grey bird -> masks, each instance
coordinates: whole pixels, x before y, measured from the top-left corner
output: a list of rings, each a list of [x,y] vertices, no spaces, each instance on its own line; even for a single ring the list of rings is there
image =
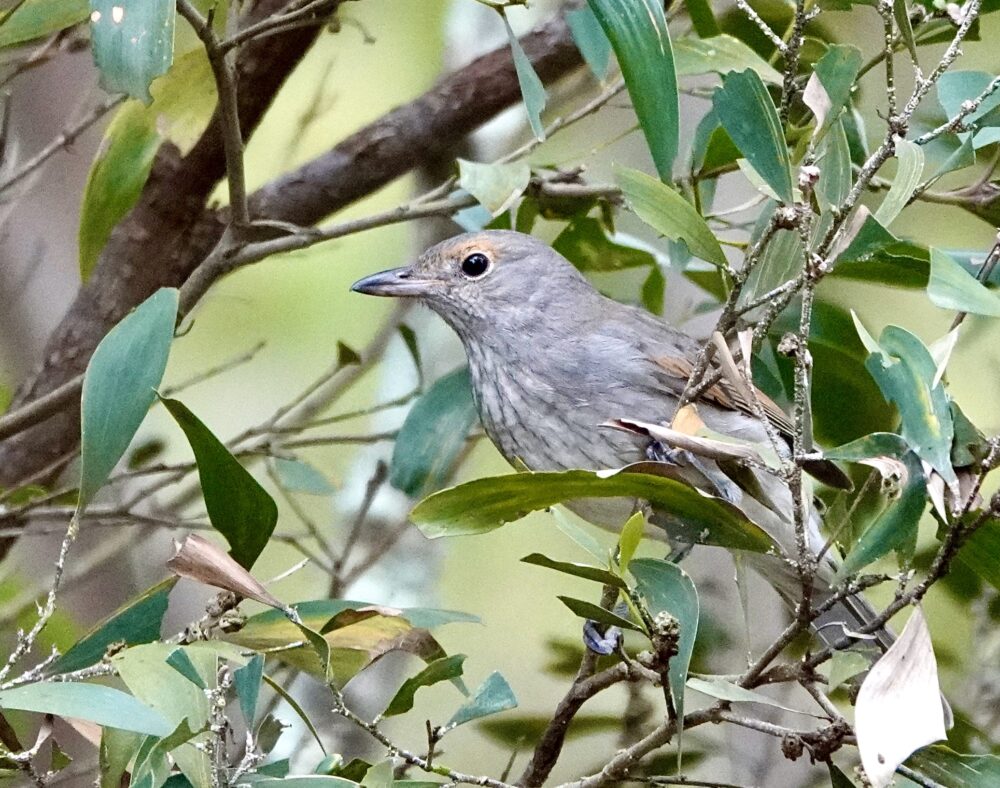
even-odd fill
[[[618,419],[662,425],[670,421],[701,348],[697,341],[644,310],[617,302],[599,293],[570,262],[542,242],[526,234],[509,231],[485,231],[459,235],[430,248],[411,265],[377,273],[356,282],[351,289],[369,295],[416,298],[443,318],[460,337],[468,357],[475,402],[487,435],[510,463],[520,462],[532,470],[611,469],[646,460],[667,460],[676,468],[675,477],[736,504],[780,545],[786,556],[746,554],[746,562],[763,575],[793,608],[801,596],[801,583],[789,560],[796,555],[792,497],[787,485],[772,474],[745,468],[738,474],[722,463],[663,446],[648,436],[606,426]],[[766,445],[768,432],[737,387],[723,378],[697,400],[698,417],[714,432]],[[813,624],[826,643],[837,642],[875,615],[861,597],[845,598]],[[586,518],[606,526],[621,526],[637,503],[633,501],[586,500],[573,506]],[[828,597],[836,565],[827,550],[815,576],[813,605]],[[754,392],[772,426],[787,439],[793,427],[785,413],[761,392]],[[837,466],[819,461],[807,470],[835,484],[849,483]],[[818,553],[824,543],[815,513],[809,517],[809,547]],[[669,512],[653,512],[649,520],[670,532]],[[877,635],[883,649],[891,643],[892,636],[883,628]]]

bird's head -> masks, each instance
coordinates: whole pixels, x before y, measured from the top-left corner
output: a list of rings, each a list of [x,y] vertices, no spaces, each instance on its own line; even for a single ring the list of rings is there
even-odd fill
[[[417,298],[443,317],[461,335],[477,334],[488,329],[515,330],[533,322],[554,303],[573,303],[569,300],[574,294],[591,292],[588,284],[570,263],[544,243],[526,234],[510,231],[493,230],[462,234],[431,247],[410,265],[380,272],[359,280],[352,287],[353,291],[370,295]]]

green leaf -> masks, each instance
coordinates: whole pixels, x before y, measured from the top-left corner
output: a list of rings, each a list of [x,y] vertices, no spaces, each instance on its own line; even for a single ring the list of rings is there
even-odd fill
[[[996,755],[978,755],[958,753],[944,745],[933,745],[919,750],[906,761],[907,765],[925,775],[936,783],[953,788],[986,788],[1000,784],[1000,758]]]
[[[697,591],[691,578],[676,564],[656,559],[643,558],[633,560],[629,568],[637,583],[637,587],[653,617],[662,612],[668,613],[676,619],[679,625],[678,653],[671,658],[669,666],[669,684],[678,718],[684,718],[684,690],[687,680],[687,674],[697,634],[699,619],[699,601]]]
[[[80,23],[87,19],[90,9],[88,0],[25,0],[10,14],[5,13],[0,28],[0,47],[7,47],[43,37]]]
[[[623,570],[627,570],[629,564],[642,539],[646,524],[644,512],[637,512],[631,516],[622,529],[618,542],[618,564]]]
[[[540,141],[545,139],[545,131],[541,119],[541,113],[544,109],[547,102],[547,95],[542,82],[535,71],[520,42],[514,33],[505,14],[501,11],[506,28],[511,49],[514,64],[525,108],[530,126],[536,139]]]
[[[196,686],[203,690],[207,688],[207,685],[198,672],[194,664],[183,647],[179,647],[170,653],[164,661],[175,670]]]
[[[101,73],[101,85],[108,93],[126,93],[147,103],[153,101],[148,87],[153,79],[169,70],[173,57],[175,6],[173,0],[147,0],[137,3],[125,3],[120,0],[91,0],[91,44],[95,64]]]
[[[412,406],[397,437],[392,456],[389,478],[391,485],[413,497],[440,487],[451,474],[457,459],[465,446],[469,431],[477,419],[468,368],[463,367],[438,379]]]
[[[512,690],[507,682],[499,672],[493,672],[476,691],[471,699],[461,706],[443,728],[449,730],[473,720],[494,714],[517,706],[517,700]]]
[[[907,140],[897,139],[895,143],[895,150],[899,165],[888,194],[875,212],[874,218],[886,227],[890,226],[893,220],[899,215],[909,202],[915,190],[921,181],[924,167],[924,154],[921,147]]]
[[[947,394],[941,382],[933,385],[936,374],[936,365],[929,351],[917,337],[900,327],[890,325],[885,328],[879,339],[881,352],[870,356],[865,365],[875,379],[886,400],[894,403],[899,411],[902,424],[901,433],[917,454],[934,468],[949,485],[957,480],[949,458],[954,433]]]
[[[902,459],[906,469],[906,478],[903,482],[901,491],[897,499],[868,526],[835,574],[834,583],[840,582],[891,551],[904,552],[910,551],[915,543],[917,528],[925,507],[927,496],[926,483],[920,459],[912,452],[907,452]]]
[[[179,58],[167,74],[154,82],[151,90],[154,101],[148,107],[136,100],[127,101],[117,112],[106,130],[100,147],[89,172],[83,195],[78,233],[79,259],[82,280],[87,282],[113,229],[134,206],[147,180],[155,156],[164,139],[169,139],[186,155],[207,126],[216,104],[215,82],[204,49],[199,48]]]
[[[819,667],[819,672],[827,678],[827,692],[831,692],[836,689],[849,679],[867,669],[871,666],[871,658],[862,653],[855,651],[844,650],[833,652],[830,661]]]
[[[662,4],[657,0],[587,0],[610,41],[617,58],[637,116],[659,176],[665,183],[671,180],[673,163],[679,148],[679,111],[678,92],[672,47]]]
[[[642,627],[623,617],[596,604],[567,596],[557,596],[559,600],[576,615],[582,618],[593,621],[606,626],[613,626],[622,629],[645,633]]]
[[[627,586],[621,578],[605,568],[571,562],[565,562],[552,559],[540,553],[533,553],[522,558],[522,562],[555,570],[570,575],[625,589]]]
[[[83,386],[81,411],[81,474],[78,511],[82,511],[105,482],[111,471],[123,455],[156,396],[155,391],[163,376],[173,335],[178,303],[178,290],[162,287],[117,324],[98,345],[87,367]]]
[[[816,188],[816,194],[823,211],[828,212],[833,207],[841,205],[848,195],[852,184],[850,153],[842,121],[838,119],[831,127],[823,142],[823,153],[819,163],[821,170],[820,178]]]
[[[721,677],[710,676],[708,677],[692,677],[687,679],[686,686],[691,689],[708,696],[729,702],[742,702],[763,704],[795,713],[805,713],[789,707],[762,693],[744,688]]]
[[[601,221],[593,217],[583,216],[574,218],[560,233],[552,243],[552,248],[571,262],[581,271],[614,271],[626,268],[656,265],[656,257],[648,251],[619,243],[609,238]]]
[[[611,45],[592,10],[588,6],[566,11],[565,18],[571,32],[574,41],[585,61],[598,80],[603,81],[607,74],[610,61]]]
[[[284,488],[289,491],[305,493],[318,496],[328,496],[335,492],[335,488],[326,476],[310,463],[299,459],[289,459],[278,457],[273,460],[275,470]]]
[[[896,238],[872,215],[866,216],[860,229],[844,250],[836,256],[835,264],[838,268],[842,262],[855,261],[863,262],[875,254],[897,242]]]
[[[902,40],[908,51],[914,64],[919,63],[918,55],[912,27],[909,16],[909,10],[907,6],[906,0],[893,0],[893,15]]]
[[[709,0],[685,0],[685,4],[694,29],[698,36],[702,38],[710,38],[718,36],[721,31],[710,4]]]
[[[902,458],[910,449],[909,445],[901,436],[894,433],[881,432],[870,434],[846,444],[824,451],[824,457],[828,459],[857,462],[876,457],[883,456]]]
[[[281,778],[269,778],[253,781],[252,788],[357,788],[359,783],[345,778],[321,775],[294,775]]]
[[[712,73],[723,74],[730,71],[739,71],[750,68],[766,81],[779,86],[782,82],[782,75],[744,42],[727,34],[722,34],[709,38],[680,37],[674,43],[674,53],[677,75],[682,76],[691,76]]]
[[[9,709],[42,713],[85,720],[99,725],[156,736],[165,736],[171,732],[171,726],[161,715],[132,696],[113,688],[100,685],[74,682],[39,682],[0,692],[0,709]]]
[[[930,275],[927,290],[931,302],[940,308],[1000,318],[1000,298],[988,289],[947,254],[936,248],[932,248],[930,254]]]
[[[225,537],[231,548],[230,553],[237,562],[247,570],[251,567],[266,545],[277,522],[278,511],[274,500],[207,427],[180,400],[160,398],[164,405],[184,432],[194,453],[206,507],[212,526]]]
[[[423,687],[431,686],[442,681],[458,679],[462,674],[466,655],[456,654],[432,661],[422,670],[414,676],[404,681],[381,716],[388,717],[408,712],[413,708],[416,691]]]
[[[263,654],[255,654],[251,660],[244,666],[234,671],[233,676],[235,687],[244,719],[248,727],[252,727],[255,721],[258,696],[263,676],[264,658]]]
[[[948,71],[941,76],[937,84],[938,99],[948,118],[952,118],[958,115],[964,102],[976,98],[985,91],[995,77],[991,73],[976,71]],[[996,92],[985,99],[976,111],[964,118],[967,124],[975,125],[1000,105],[1000,93]],[[1000,132],[994,128],[982,128],[974,134],[973,144],[976,149],[1000,140]]]
[[[785,282],[794,278],[802,267],[803,255],[801,236],[796,232],[786,229],[778,229],[766,247],[758,263],[751,272],[741,295],[741,302],[745,305]]]
[[[508,164],[486,164],[459,159],[459,185],[473,196],[494,216],[504,213],[527,188],[531,174],[528,164],[524,162]]]
[[[839,118],[841,111],[849,101],[851,92],[862,64],[862,56],[860,50],[850,45],[832,45],[815,65],[813,74],[810,78],[803,95],[803,100],[813,112],[817,121],[815,133],[816,138],[823,136]]]
[[[958,553],[958,560],[991,585],[996,589],[1000,590],[1000,521],[992,517],[974,531]]]
[[[162,620],[167,608],[169,593],[178,580],[175,576],[152,587],[136,599],[132,600],[105,620],[99,623],[48,668],[46,674],[51,675],[79,670],[95,664],[103,658],[109,645],[116,643],[134,645],[152,642],[159,639]]]
[[[131,731],[123,731],[109,727],[103,727],[99,753],[99,771],[100,777],[99,788],[121,788],[123,777],[144,736]]]
[[[648,473],[626,470],[611,475],[579,470],[560,472],[529,472],[479,479],[435,493],[422,501],[411,513],[411,519],[427,537],[483,533],[525,516],[528,512],[546,508],[557,503],[584,498],[637,498],[646,500],[661,510],[670,523],[670,534],[687,541],[765,552],[775,544],[760,527],[750,522],[740,510],[725,501],[702,494],[684,483]],[[649,464],[638,464],[643,471]]]
[[[740,72],[731,72],[723,76],[722,85],[713,95],[713,106],[721,124],[752,166],[784,202],[792,202],[794,198],[789,156],[777,111],[763,83],[757,73],[750,69]]]
[[[640,299],[644,308],[651,313],[658,316],[662,315],[664,308],[666,280],[658,265],[653,265],[647,277],[643,282],[640,293]]]
[[[642,220],[659,233],[673,240],[682,239],[693,254],[716,265],[725,266],[727,261],[721,247],[704,220],[691,204],[669,186],[639,171],[620,167],[617,172],[617,180],[630,207]]]

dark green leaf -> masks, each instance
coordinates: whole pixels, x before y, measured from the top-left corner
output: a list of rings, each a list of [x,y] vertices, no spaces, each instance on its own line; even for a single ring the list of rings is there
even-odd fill
[[[162,402],[184,432],[194,452],[207,511],[213,527],[225,537],[231,548],[230,553],[237,562],[247,570],[251,567],[266,545],[277,522],[277,506],[272,498],[208,428],[181,401],[163,398]]]
[[[881,334],[879,342],[882,352],[871,355],[866,364],[887,401],[893,402],[899,410],[902,423],[901,433],[917,454],[934,468],[949,485],[957,479],[950,461],[953,430],[948,398],[941,382],[933,385],[936,374],[936,365],[929,351],[917,337],[900,327],[889,325]]]
[[[749,521],[743,513],[727,502],[700,493],[683,483],[647,472],[634,472],[627,469],[612,475],[580,470],[555,473],[528,472],[475,480],[434,494],[423,500],[411,513],[411,519],[428,537],[484,533],[524,516],[529,512],[576,499],[619,497],[644,499],[662,510],[670,524],[670,535],[684,540],[763,552],[773,547],[774,543],[760,527]],[[642,463],[628,468],[644,471],[651,465]]]
[[[655,315],[663,315],[666,280],[658,265],[653,265],[641,288],[640,297],[642,305],[650,312]]]
[[[553,241],[552,248],[565,257],[579,269],[585,271],[613,271],[632,267],[655,266],[656,260],[652,253],[638,248],[621,244],[609,238],[601,221],[593,217],[584,216],[573,219]]]
[[[625,581],[607,569],[579,563],[558,561],[539,553],[533,553],[520,559],[526,563],[552,569],[570,575],[621,588],[627,588]]]
[[[165,661],[169,665],[191,682],[203,690],[208,688],[191,659],[183,648],[179,647],[169,654]]]
[[[444,681],[456,679],[463,674],[463,666],[466,656],[461,653],[434,660],[416,675],[404,681],[382,714],[383,718],[408,712],[413,708],[416,690]]]
[[[907,442],[898,434],[881,432],[870,434],[844,445],[824,451],[824,456],[829,459],[849,461],[859,461],[880,456],[902,458],[910,448]]]
[[[114,688],[79,682],[38,682],[0,692],[0,709],[13,709],[81,719],[101,725],[160,737],[168,735],[172,729],[169,723],[158,713],[132,696]]]
[[[509,751],[534,746],[541,738],[551,721],[551,716],[519,713],[521,714],[508,714],[503,717],[484,721],[477,728],[488,737]],[[573,717],[572,724],[566,732],[567,740],[600,733],[612,734],[621,730],[622,720],[620,715],[612,714],[587,714],[579,712]],[[579,664],[579,657],[577,656],[574,673]],[[685,758],[685,766],[689,765]]]
[[[919,61],[913,31],[909,16],[909,10],[907,6],[906,0],[893,0],[893,15],[902,40],[906,46],[912,61],[916,65]]]
[[[928,180],[932,183],[945,174],[972,166],[976,163],[976,154],[972,135],[943,134],[926,147],[937,146],[938,150],[943,151],[939,159],[940,163]]]
[[[503,15],[524,105],[528,118],[529,124],[537,140],[545,140],[545,131],[541,119],[541,113],[544,109],[547,101],[547,95],[543,85],[519,41],[511,28],[506,16]]]
[[[674,240],[682,239],[693,254],[715,265],[726,266],[726,259],[721,247],[704,220],[691,204],[669,186],[637,170],[622,168],[617,171],[617,180],[631,209],[647,224],[662,235]]]
[[[684,690],[687,680],[687,674],[697,634],[699,618],[699,599],[694,583],[680,567],[673,563],[657,559],[642,558],[632,560],[629,569],[637,582],[637,588],[644,599],[650,613],[653,617],[662,612],[668,613],[676,619],[679,625],[678,653],[671,658],[669,666],[669,684],[678,718],[684,718]]]
[[[873,255],[896,243],[897,239],[872,215],[867,215],[860,229],[844,250],[836,255],[835,263],[838,268],[842,262],[855,261],[864,262]]]
[[[679,110],[678,93],[672,48],[663,7],[659,0],[587,0],[610,41],[617,58],[650,152],[661,180],[668,183],[672,178],[672,167],[679,148]]]
[[[47,675],[76,671],[90,666],[100,661],[106,653],[108,646],[114,643],[133,645],[152,642],[159,639],[162,620],[167,608],[169,593],[177,581],[177,577],[172,577],[149,589],[136,599],[132,600],[105,620],[99,623],[48,668]]]
[[[674,43],[674,52],[677,74],[681,76],[699,75],[709,73],[723,74],[730,71],[753,69],[763,80],[780,85],[783,79],[780,73],[745,43],[729,35],[723,34],[710,38],[680,37]]]
[[[702,38],[710,38],[719,35],[721,31],[713,12],[709,0],[685,0],[685,4],[694,29],[698,36]]]
[[[287,459],[278,457],[273,460],[275,469],[283,487],[288,491],[299,492],[320,496],[327,496],[335,492],[335,488],[327,478],[314,466],[305,461],[297,459]]]
[[[991,518],[974,532],[965,543],[958,554],[958,560],[991,585],[996,589],[1000,590],[1000,520]]]
[[[907,765],[939,784],[951,788],[989,788],[1000,784],[1000,757],[993,755],[977,755],[957,753],[945,745],[933,745],[919,750],[906,761]]]
[[[776,109],[763,83],[757,73],[749,69],[741,72],[730,72],[722,77],[722,86],[714,93],[713,106],[721,124],[755,170],[784,202],[792,202],[794,197],[792,185],[789,155]]]
[[[146,0],[140,3],[123,3],[119,0],[91,0],[91,44],[95,63],[101,74],[101,85],[108,93],[126,93],[147,103],[153,101],[148,87],[153,79],[169,70],[173,57],[175,6],[173,0]]]
[[[508,683],[499,672],[493,672],[476,691],[472,698],[460,707],[446,724],[444,728],[449,730],[476,719],[494,714],[517,706],[517,702],[513,692]]]
[[[902,551],[911,550],[915,540],[917,528],[925,507],[927,495],[925,478],[920,460],[914,452],[907,452],[902,459],[906,467],[906,479],[902,480],[902,486],[898,497],[865,531],[837,571],[834,582],[840,582],[864,567],[893,550]]]
[[[957,468],[967,467],[984,460],[989,455],[989,447],[984,434],[967,417],[956,402],[952,399],[950,406],[953,424],[954,438],[951,455],[952,465]]]
[[[947,254],[936,248],[932,248],[930,254],[930,275],[927,289],[930,300],[938,307],[950,310],[994,317],[1000,317],[1000,298],[988,289]]]
[[[413,405],[396,439],[391,464],[389,479],[393,486],[413,497],[440,487],[451,474],[455,463],[466,443],[467,436],[477,417],[467,368],[463,367],[438,379]]]
[[[594,603],[565,596],[556,597],[576,615],[582,618],[593,621],[606,626],[613,626],[622,629],[645,633],[644,629],[631,621]]]
[[[24,0],[12,13],[4,12],[0,26],[0,47],[7,47],[43,37],[80,23],[87,19],[90,9],[88,0]]]
[[[160,383],[167,361],[177,313],[178,291],[172,288],[162,288],[148,298],[114,327],[99,344],[88,365],[83,386],[81,412],[81,476],[78,509],[82,511],[105,482],[111,471],[122,456],[156,396],[155,389]]]
[[[255,722],[257,702],[263,674],[264,658],[262,654],[255,654],[251,660],[244,666],[234,671],[233,675],[234,683],[243,716],[247,726],[252,727]]]
[[[841,769],[831,762],[827,762],[830,779],[830,788],[854,788],[854,783],[845,774]]]
[[[565,18],[576,45],[588,66],[597,78],[603,81],[606,77],[609,65],[611,52],[611,45],[593,12],[588,6],[566,11]]]

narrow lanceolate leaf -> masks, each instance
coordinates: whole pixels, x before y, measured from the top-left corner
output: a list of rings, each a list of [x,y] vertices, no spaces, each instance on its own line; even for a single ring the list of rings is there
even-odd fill
[[[471,194],[495,216],[506,211],[523,192],[528,185],[531,175],[529,166],[523,162],[508,164],[491,164],[475,162],[459,159],[459,185]]]
[[[699,619],[699,601],[697,591],[691,578],[676,564],[664,560],[643,558],[632,560],[629,568],[637,582],[637,587],[654,619],[658,613],[667,613],[677,620],[679,627],[679,636],[676,655],[671,658],[669,666],[669,684],[678,718],[684,718],[684,689],[687,682],[687,674],[697,634]]]
[[[698,36],[702,38],[710,38],[718,36],[721,31],[712,9],[709,0],[686,0],[685,4],[694,29]]]
[[[662,235],[673,240],[683,240],[692,254],[716,265],[724,266],[727,261],[720,245],[704,220],[690,203],[669,186],[637,170],[622,168],[617,172],[617,180],[631,209],[647,224]]]
[[[610,62],[611,46],[593,11],[587,6],[566,11],[565,18],[576,45],[588,66],[597,78],[603,81],[607,74]]]
[[[741,72],[732,72],[723,76],[722,85],[713,95],[713,106],[721,124],[755,170],[784,202],[791,202],[794,198],[789,155],[777,111],[761,79],[755,71],[749,69]]]
[[[476,421],[476,413],[471,391],[468,369],[463,367],[438,379],[413,405],[396,439],[390,469],[389,478],[391,485],[413,497],[441,487],[452,471],[456,461],[466,443],[469,431]]]
[[[155,398],[155,389],[161,381],[166,365],[177,313],[178,290],[164,287],[156,292],[114,327],[97,347],[88,365],[83,385],[81,411],[81,476],[78,508],[82,511],[100,488],[125,451]]]
[[[940,785],[952,786],[956,788],[983,788],[1000,784],[1000,759],[997,755],[965,754],[959,753],[943,745],[936,745],[919,749],[905,763]]]
[[[171,733],[171,726],[160,714],[130,695],[113,688],[93,684],[66,682],[39,682],[0,692],[0,709],[28,711],[82,719],[100,725],[161,737]]]
[[[906,0],[893,0],[893,15],[900,33],[900,36],[905,44],[914,64],[919,63],[914,34],[909,16],[909,10],[907,6]]]
[[[166,76],[156,80],[151,89],[153,102],[147,107],[138,100],[131,100],[122,105],[107,128],[89,172],[82,199],[78,237],[80,271],[83,282],[88,279],[113,229],[134,205],[147,179],[155,156],[165,138],[176,144],[182,154],[186,154],[205,130],[216,104],[216,89],[210,66],[202,47],[179,57]]]
[[[499,672],[493,672],[476,691],[471,699],[460,707],[446,724],[443,729],[449,730],[470,721],[516,707],[517,703],[515,695],[507,682]]]
[[[929,351],[915,335],[897,326],[886,326],[879,338],[880,351],[869,356],[865,366],[875,379],[886,400],[894,403],[899,411],[902,424],[901,433],[919,457],[931,465],[949,485],[957,481],[950,459],[954,430],[948,397],[941,382],[936,382],[937,366]]]
[[[153,100],[148,89],[152,80],[169,69],[173,56],[175,5],[173,0],[91,0],[91,44],[95,63],[100,72],[102,86],[108,93],[126,93],[147,103]]]
[[[463,674],[463,665],[466,658],[465,654],[456,654],[432,661],[420,672],[403,683],[382,714],[383,718],[408,712],[413,708],[416,691],[423,687],[431,686],[442,681],[458,679]]]
[[[682,482],[645,472],[634,472],[630,466],[612,475],[580,470],[552,473],[530,472],[478,479],[434,494],[423,500],[411,513],[411,520],[429,537],[485,533],[534,511],[562,502],[586,498],[640,498],[656,506],[669,518],[670,535],[684,540],[761,552],[774,548],[774,541],[738,509],[725,501],[700,493]],[[645,470],[650,464],[641,464],[636,467]]]
[[[592,621],[605,626],[645,633],[644,628],[633,622],[597,604],[590,602],[565,596],[557,596],[559,600],[576,615],[587,620]]]
[[[862,63],[861,53],[857,48],[847,45],[832,45],[817,63],[803,93],[803,102],[812,110],[816,120],[815,137],[820,138],[838,119],[841,111],[848,103],[851,91]]]
[[[727,34],[723,34],[708,38],[683,37],[673,41],[677,75],[690,76],[711,73],[723,74],[730,71],[739,71],[749,68],[754,70],[764,80],[773,84],[781,84],[782,76],[779,72],[745,43]]]
[[[541,113],[544,109],[547,101],[547,95],[543,85],[510,25],[505,14],[503,17],[511,48],[513,60],[530,126],[537,140],[545,140],[545,131],[541,119]]]
[[[104,656],[109,646],[114,643],[133,645],[152,642],[159,639],[162,620],[167,608],[169,594],[176,582],[176,578],[170,578],[153,587],[98,624],[49,667],[45,673],[51,675],[79,670],[99,662]]]
[[[905,469],[899,482],[901,490],[897,498],[869,525],[836,573],[835,582],[840,582],[879,558],[894,550],[905,553],[912,552],[918,526],[926,504],[927,492],[921,462],[913,452],[908,452],[901,458]]]
[[[929,632],[920,608],[916,608],[899,638],[875,664],[862,684],[856,704],[855,723],[859,753],[867,776],[875,788],[884,788],[892,781],[896,768],[920,747],[945,738],[946,733],[935,658]]]
[[[244,568],[250,568],[265,547],[276,524],[278,513],[274,500],[207,427],[180,401],[173,399],[161,399],[164,405],[184,432],[194,452],[207,511],[213,527],[225,537],[231,548],[231,556]]]
[[[555,570],[567,574],[624,589],[628,587],[622,579],[607,569],[579,563],[559,561],[539,553],[533,553],[521,558],[522,562]]]
[[[264,658],[263,654],[255,654],[251,660],[244,666],[234,671],[233,676],[235,687],[245,722],[249,728],[253,727],[256,717],[257,702],[263,676]]]
[[[888,193],[873,216],[884,226],[888,227],[908,203],[914,191],[921,182],[924,166],[924,153],[922,148],[914,143],[903,139],[896,139],[895,144],[896,156],[898,160],[898,170]]]
[[[672,180],[672,167],[679,147],[679,101],[673,53],[662,3],[657,0],[588,0],[589,7],[593,10],[610,41],[619,63],[637,116],[659,176],[665,182]]]
[[[945,309],[993,317],[1000,317],[1000,298],[970,274],[949,255],[938,249],[932,248],[930,254],[930,275],[927,289],[930,300],[937,306]]]

